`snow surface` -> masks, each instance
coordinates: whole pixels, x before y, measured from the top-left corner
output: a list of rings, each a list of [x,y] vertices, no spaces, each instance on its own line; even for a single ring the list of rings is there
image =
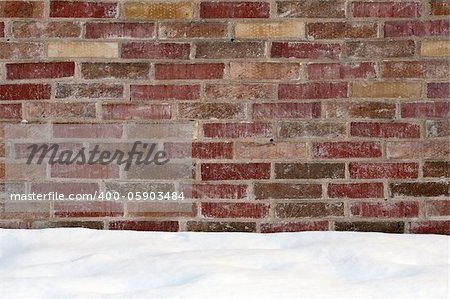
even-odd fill
[[[433,235],[401,235],[370,233],[332,232],[312,232],[269,234],[223,233],[174,233],[88,230],[59,228],[42,230],[0,230],[0,299],[22,298],[68,299],[79,298],[246,298],[417,298],[449,298],[449,237]]]

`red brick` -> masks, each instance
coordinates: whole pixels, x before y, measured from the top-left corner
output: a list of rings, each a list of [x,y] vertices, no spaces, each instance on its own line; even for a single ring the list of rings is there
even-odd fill
[[[422,78],[426,79],[433,78],[448,78],[450,75],[450,66],[447,61],[406,61],[394,62],[384,62],[381,66],[382,76],[388,78]]]
[[[112,104],[108,105],[102,105],[103,115],[103,119],[108,120],[136,120],[159,119],[171,119],[171,106],[166,104],[139,105],[123,104]]]
[[[354,17],[393,17],[397,18],[408,17],[417,17],[421,16],[420,10],[422,5],[418,2],[373,2],[369,3],[365,2],[354,2],[352,8]]]
[[[329,229],[329,225],[328,221],[306,221],[304,222],[283,222],[265,223],[261,223],[260,227],[262,233],[269,233],[290,232],[313,231],[326,231]]]
[[[415,103],[401,103],[401,117],[404,118],[445,118],[450,117],[450,102],[417,102]]]
[[[233,84],[207,83],[205,87],[205,97],[217,100],[245,100],[268,99],[272,99],[276,97],[276,90],[275,85],[271,84]]]
[[[258,123],[214,123],[204,124],[203,127],[204,136],[214,138],[241,138],[264,137],[272,137],[273,133],[272,125],[268,123],[262,123],[256,122]]]
[[[328,22],[324,23],[307,23],[307,35],[315,39],[331,39],[340,38],[338,39],[347,38],[370,38],[376,37],[377,33],[377,25],[374,23],[350,22]]]
[[[80,37],[81,33],[81,28],[80,24],[73,22],[35,22],[26,21],[22,22],[13,22],[12,31],[12,35],[16,38],[59,38]]]
[[[59,18],[116,18],[118,15],[118,7],[117,3],[97,2],[85,2],[63,1],[50,1],[50,17]]]
[[[204,142],[182,143],[166,142],[168,143],[164,143],[164,148],[170,158],[184,158],[189,157],[201,159],[231,159],[233,156],[233,143],[222,142],[208,143]]]
[[[269,206],[265,204],[255,203],[214,203],[202,203],[201,206],[203,216],[211,218],[263,218],[268,215]]]
[[[450,15],[450,2],[441,0],[432,0],[431,2],[430,0],[431,10],[431,14],[434,15]]]
[[[200,95],[200,85],[131,85],[131,99],[134,100],[195,100],[199,99]]]
[[[273,42],[271,50],[271,57],[276,58],[298,58],[321,59],[335,59],[339,58],[341,51],[340,45],[338,44],[312,43],[298,42]]]
[[[146,63],[113,63],[82,63],[81,67],[81,71],[83,78],[90,79],[130,79],[134,80],[145,79],[149,79],[150,64]]]
[[[183,43],[164,43],[142,42],[125,42],[122,46],[122,58],[135,59],[189,59],[190,51],[190,45]]]
[[[89,39],[97,39],[120,38],[146,38],[146,39],[155,37],[155,27],[154,23],[86,23],[85,26],[85,37]]]
[[[44,15],[44,5],[43,1],[2,1],[0,4],[0,18],[42,18]]]
[[[221,63],[199,63],[195,64],[155,64],[155,80],[184,80],[191,79],[195,80],[216,79],[222,79],[224,75],[224,70],[225,66]]]
[[[18,79],[47,79],[56,78],[73,77],[75,72],[75,62],[50,62],[48,63],[23,63],[7,64],[6,67],[7,75],[7,79],[13,80]]]
[[[5,120],[19,120],[21,119],[22,105],[20,104],[4,104],[0,105],[0,119]]]
[[[328,196],[332,198],[383,198],[384,194],[383,183],[351,183],[347,184],[328,184]]]
[[[447,83],[428,83],[427,86],[427,97],[430,98],[450,98],[450,83],[446,82]]]
[[[348,88],[347,83],[303,83],[299,84],[280,84],[278,94],[279,99],[319,99],[342,98],[347,98],[347,92]]]
[[[135,220],[137,221],[112,221],[109,225],[109,229],[114,230],[126,230],[147,231],[157,231],[174,232],[178,231],[179,225],[177,221],[141,221]]]
[[[419,206],[417,202],[398,202],[394,203],[390,202],[374,203],[351,203],[350,208],[351,216],[362,217],[385,218],[400,218],[419,217]]]
[[[196,49],[195,58],[212,59],[228,59],[261,58],[265,56],[265,44],[262,42],[241,42],[229,41],[211,42],[210,41],[206,42],[196,43]]]
[[[123,134],[123,128],[121,124],[72,124],[58,123],[53,125],[52,132],[53,130],[53,137],[60,138],[95,138],[93,139],[102,138],[121,138]]]
[[[415,36],[421,37],[426,36],[448,36],[450,32],[450,20],[432,20],[428,21],[394,21],[386,22],[384,26],[384,37],[392,37]]]
[[[203,18],[269,18],[270,5],[266,2],[201,2],[200,7],[200,17]]]
[[[123,208],[121,203],[113,202],[91,202],[56,202],[54,206],[54,212],[56,217],[106,217],[123,216]]]
[[[255,198],[256,200],[267,199],[316,199],[322,197],[322,188],[321,184],[311,184],[277,183],[255,183],[254,190]]]
[[[428,234],[439,234],[450,235],[450,221],[446,220],[441,220],[443,221],[418,221],[410,222],[408,223],[409,227],[409,232],[413,233]]]
[[[256,119],[291,118],[316,118],[320,117],[321,113],[321,107],[320,103],[259,103],[255,103],[253,106],[253,118]]]
[[[320,217],[320,218],[332,216],[344,216],[344,204],[340,202],[327,203],[319,202],[305,202],[303,203],[277,203],[275,209],[276,217],[281,218],[298,218],[303,217],[307,218],[316,217]]]
[[[3,22],[0,22],[0,37],[4,37],[5,35],[5,30],[4,32],[5,27]]]
[[[43,48],[42,44],[34,43],[20,43],[12,42],[14,43],[8,42],[9,43],[4,42],[0,42],[0,59],[10,59],[14,60],[23,59],[40,58],[43,54]]]
[[[77,119],[82,120],[92,119],[96,117],[96,110],[95,103],[71,103],[49,102],[32,102],[24,104],[24,114],[30,120],[61,120],[65,121],[73,119]]]
[[[367,58],[371,59],[376,58],[404,57],[410,57],[414,56],[415,50],[415,46],[414,41],[410,40],[378,40],[374,41],[351,41],[345,42],[345,46],[348,57],[353,58]]]
[[[386,138],[420,138],[420,125],[404,123],[384,123],[362,122],[352,122],[350,125],[351,136],[365,137]]]
[[[363,163],[351,162],[349,165],[350,178],[355,179],[370,179],[393,178],[397,179],[418,178],[418,163]]]
[[[227,36],[227,24],[219,22],[194,22],[183,22],[163,23],[159,25],[159,36],[161,39],[176,38],[219,38]]]
[[[298,1],[277,1],[277,13],[279,17],[297,18],[340,18],[345,17],[345,1],[343,0],[326,1],[308,0],[304,0]]]
[[[270,179],[270,163],[205,163],[201,165],[201,174],[202,180],[238,180],[261,179]]]
[[[58,83],[56,87],[55,97],[59,99],[64,98],[73,98],[77,99],[84,98],[110,98],[119,99],[123,97],[124,88],[123,85],[115,84],[89,83],[72,84],[68,84]]]
[[[380,142],[361,142],[357,141],[349,142],[341,141],[343,142],[331,142],[313,143],[313,157],[318,158],[366,158],[381,157],[382,153],[382,148]]]
[[[426,207],[427,213],[426,211],[427,216],[450,216],[450,200],[434,200],[432,201],[427,201],[426,203]]]
[[[50,99],[51,93],[51,86],[43,84],[10,84],[6,85],[0,85],[0,100],[31,100]]]
[[[247,190],[247,185],[241,185],[219,184],[195,184],[191,185],[182,186],[182,190],[189,194],[192,198],[199,199],[244,199],[248,197]]]
[[[375,78],[376,74],[375,67],[375,63],[367,62],[355,62],[351,63],[326,63],[308,64],[307,66],[308,78],[313,80],[336,79],[340,79],[371,78]]]

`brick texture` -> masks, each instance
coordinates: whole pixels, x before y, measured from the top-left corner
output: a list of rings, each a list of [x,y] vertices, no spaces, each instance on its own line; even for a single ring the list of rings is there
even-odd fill
[[[212,0],[184,1],[64,0],[33,1],[9,0],[0,3],[0,177],[28,181],[17,186],[39,192],[94,192],[105,190],[128,192],[143,188],[171,192],[181,189],[192,202],[184,203],[187,210],[161,209],[165,202],[150,207],[142,203],[65,204],[43,205],[34,212],[16,214],[0,213],[13,228],[74,227],[162,231],[286,232],[320,230],[450,234],[449,216],[450,188],[450,85],[448,81],[450,74],[450,5],[448,0],[332,0]],[[183,181],[154,181],[152,175],[164,177],[163,173],[148,173],[137,167],[128,172],[114,165],[50,165],[47,170],[38,166],[28,173],[19,165],[8,174],[3,163],[7,152],[2,124],[21,122],[35,124],[59,123],[52,130],[54,137],[80,145],[104,136],[109,139],[103,147],[117,145],[121,138],[146,138],[187,131],[180,123],[192,123],[194,130],[191,141],[171,138],[160,142],[172,160],[192,156],[192,167],[181,170],[186,175]],[[30,132],[24,129],[16,137],[45,134],[46,130]],[[24,155],[23,148],[17,147],[17,156]],[[40,181],[47,174],[52,183]],[[155,129],[144,129],[147,124],[155,125]]]

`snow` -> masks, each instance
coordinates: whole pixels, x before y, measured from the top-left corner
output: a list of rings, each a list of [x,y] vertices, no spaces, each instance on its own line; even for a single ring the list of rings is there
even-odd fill
[[[449,237],[434,235],[402,235],[371,233],[337,232],[312,232],[269,234],[223,233],[178,233],[88,230],[59,228],[40,230],[0,230],[0,298],[43,298],[47,299],[102,298],[146,298],[305,298],[449,298]]]

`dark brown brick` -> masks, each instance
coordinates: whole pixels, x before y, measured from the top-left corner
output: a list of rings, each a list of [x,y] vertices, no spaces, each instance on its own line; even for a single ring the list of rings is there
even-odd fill
[[[114,230],[127,230],[148,231],[159,231],[174,232],[178,231],[179,226],[177,221],[114,221],[109,224],[109,229]]]
[[[407,196],[420,197],[450,196],[450,182],[414,182],[412,183],[391,183],[390,186],[391,197]]]
[[[187,221],[187,231],[204,232],[256,232],[256,222],[221,222],[199,221]]]
[[[276,163],[275,166],[275,179],[322,179],[324,178],[333,179],[345,178],[345,163]]]
[[[210,202],[206,203],[202,203],[201,206],[202,211],[202,215],[209,218],[263,218],[268,215],[269,207],[268,205],[259,203],[219,203]]]
[[[450,178],[450,162],[446,161],[428,161],[424,163],[423,169],[423,173],[424,177],[443,177]]]
[[[124,89],[123,85],[115,84],[89,83],[71,84],[67,84],[59,83],[56,87],[56,98],[73,98],[77,99],[82,98],[122,98]]]
[[[205,163],[201,165],[201,174],[202,180],[238,180],[261,179],[270,179],[270,163]]]
[[[335,231],[349,231],[370,232],[396,233],[404,233],[404,226],[405,228],[404,222],[391,222],[380,221],[376,222],[335,222]]]
[[[190,119],[240,119],[244,117],[245,110],[244,105],[240,104],[228,103],[178,103],[178,112],[179,118]]]
[[[264,233],[292,232],[309,231],[324,231],[328,230],[329,225],[328,221],[314,221],[292,222],[286,222],[282,221],[284,222],[261,223],[261,232]]]
[[[310,202],[306,203],[282,203],[276,204],[275,211],[277,217],[282,218],[312,217],[319,217],[340,216],[344,216],[344,204],[340,202],[329,203],[315,202]]]
[[[81,68],[81,73],[83,77],[87,79],[129,79],[140,80],[149,79],[150,64],[144,63],[82,63]]]
[[[196,58],[213,59],[222,59],[257,58],[264,57],[264,49],[265,47],[263,42],[201,42],[196,45]]]
[[[322,186],[319,184],[313,184],[277,183],[256,183],[254,187],[254,193],[256,199],[299,199],[320,198],[322,195]]]

